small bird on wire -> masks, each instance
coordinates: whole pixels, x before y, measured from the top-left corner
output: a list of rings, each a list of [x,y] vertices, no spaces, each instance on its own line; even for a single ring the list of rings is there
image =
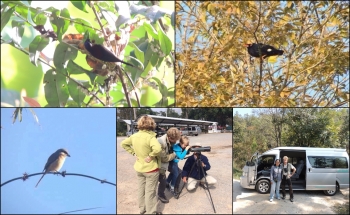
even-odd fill
[[[279,50],[273,47],[274,46],[267,45],[260,43],[259,44],[259,45],[255,43],[251,43],[253,44],[245,44],[246,48],[247,46],[248,52],[249,54],[254,57],[258,57],[262,56],[264,60],[267,57],[279,55],[283,55],[284,51],[283,50]],[[260,53],[259,50],[259,46],[260,48]],[[261,51],[261,56],[260,54]]]
[[[66,156],[70,157],[67,150],[65,149],[59,149],[49,157],[47,163],[46,163],[43,171],[45,171],[45,172],[39,180],[35,187],[37,187],[40,182],[45,175],[47,173],[52,171],[53,172],[58,172],[61,168],[62,167],[65,160]]]
[[[102,45],[92,44],[89,38],[88,37],[84,43],[84,45],[85,49],[94,57],[102,61],[107,62],[119,62],[123,63],[132,67],[134,67],[133,65],[123,61],[116,57],[112,52]]]

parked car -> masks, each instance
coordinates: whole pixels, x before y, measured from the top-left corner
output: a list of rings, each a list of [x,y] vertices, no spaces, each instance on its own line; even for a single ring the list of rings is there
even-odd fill
[[[183,130],[179,130],[181,131],[181,135],[182,135],[193,136],[191,135],[197,136],[202,133],[202,131],[200,127],[198,126],[192,126],[188,127],[184,127]]]
[[[255,189],[260,193],[266,194],[270,192],[270,170],[276,158],[282,159],[284,155],[289,157],[288,162],[293,164],[296,168],[296,172],[292,177],[293,190],[323,190],[325,195],[332,196],[336,194],[339,189],[349,188],[349,157],[345,149],[327,148],[297,147],[278,147],[267,151],[260,155],[256,152],[243,168],[243,174],[240,178],[240,183],[243,188],[251,189]]]

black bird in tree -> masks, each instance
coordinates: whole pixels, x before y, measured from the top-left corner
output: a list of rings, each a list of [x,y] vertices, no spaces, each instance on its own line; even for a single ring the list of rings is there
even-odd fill
[[[102,45],[92,44],[89,38],[88,37],[84,43],[84,46],[87,51],[89,51],[92,56],[102,61],[107,62],[120,62],[130,66],[134,67],[133,65],[123,61],[116,57],[112,52]]]
[[[284,50],[279,50],[273,47],[274,46],[267,45],[260,43],[259,42],[259,46],[256,43],[252,43],[254,44],[246,44],[244,45],[248,48],[248,52],[251,56],[255,57],[259,57],[261,56],[265,59],[267,57],[279,55],[283,55]],[[259,50],[259,47],[260,47],[261,54],[260,56]]]

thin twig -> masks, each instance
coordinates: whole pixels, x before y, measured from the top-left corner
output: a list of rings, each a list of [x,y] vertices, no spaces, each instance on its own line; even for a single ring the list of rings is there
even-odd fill
[[[129,96],[128,93],[126,85],[124,82],[123,78],[123,74],[120,68],[119,67],[121,66],[117,65],[116,65],[115,69],[116,69],[117,74],[119,77],[122,84],[123,89],[125,94],[126,99],[129,106],[130,107],[132,107],[131,101]]]
[[[65,177],[65,176],[70,175],[80,176],[90,178],[99,181],[99,182],[108,184],[116,186],[116,184],[114,183],[109,182],[104,179],[99,179],[92,176],[82,174],[74,173],[67,173],[64,171],[60,172],[49,172],[45,174],[58,174],[59,174]],[[23,176],[11,179],[1,184],[1,187],[13,181],[19,180],[23,180],[23,181],[27,179],[32,176],[44,174],[46,173],[44,172],[39,172],[41,173],[36,173],[28,175],[25,173]]]

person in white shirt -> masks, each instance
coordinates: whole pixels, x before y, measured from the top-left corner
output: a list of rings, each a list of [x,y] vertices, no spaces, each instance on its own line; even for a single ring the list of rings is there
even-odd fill
[[[283,157],[283,161],[282,168],[283,168],[282,175],[282,184],[281,182],[282,190],[282,199],[285,199],[286,194],[285,191],[285,187],[286,181],[289,187],[290,201],[293,202],[293,192],[291,178],[294,174],[296,172],[296,168],[290,163],[288,163],[288,157],[286,156]]]

